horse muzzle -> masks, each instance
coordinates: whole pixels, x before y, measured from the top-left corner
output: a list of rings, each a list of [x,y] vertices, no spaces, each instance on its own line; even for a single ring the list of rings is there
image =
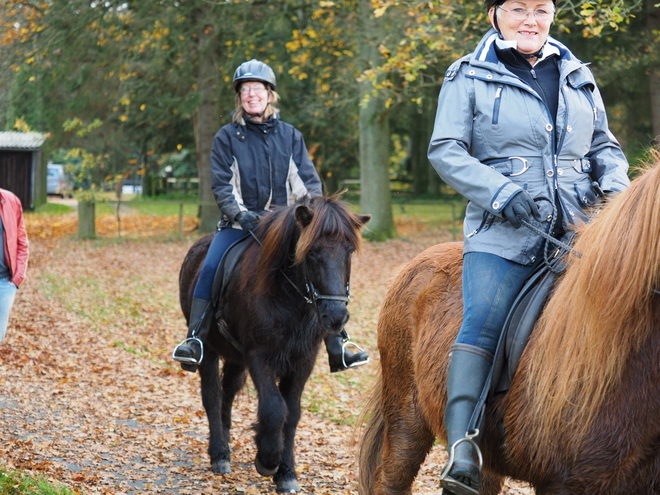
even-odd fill
[[[326,300],[317,302],[317,306],[320,322],[324,329],[330,333],[338,333],[345,325],[349,319],[349,312],[346,303],[339,301],[331,301]]]

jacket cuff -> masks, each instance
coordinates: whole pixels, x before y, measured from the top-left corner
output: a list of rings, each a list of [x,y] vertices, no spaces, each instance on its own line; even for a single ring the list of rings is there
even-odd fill
[[[514,196],[523,191],[521,187],[511,182],[508,182],[501,187],[495,194],[491,200],[489,207],[490,211],[495,215],[502,216],[503,209]]]

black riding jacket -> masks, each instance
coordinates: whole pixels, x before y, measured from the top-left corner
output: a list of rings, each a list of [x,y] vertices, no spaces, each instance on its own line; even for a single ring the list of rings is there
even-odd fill
[[[225,219],[233,222],[240,211],[248,210],[259,213],[270,210],[272,206],[282,206],[292,204],[306,195],[315,196],[322,194],[321,182],[306,148],[302,134],[291,125],[274,116],[263,122],[255,122],[248,119],[244,126],[233,122],[222,127],[215,136],[211,154],[212,188],[218,205]]]

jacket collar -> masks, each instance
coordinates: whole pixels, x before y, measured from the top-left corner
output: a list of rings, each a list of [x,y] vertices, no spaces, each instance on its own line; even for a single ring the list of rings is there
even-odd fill
[[[484,67],[508,75],[510,74],[498,57],[495,48],[496,43],[499,48],[513,48],[513,44],[503,40],[498,32],[491,28],[479,42],[476,49],[469,57],[469,63],[474,66]],[[553,54],[559,57],[560,77],[571,79],[568,75],[587,65],[577,59],[574,55],[564,44],[549,36],[544,47],[543,59]],[[582,80],[585,77],[593,83],[593,76],[574,76]]]
[[[497,64],[499,61],[495,51],[495,43],[501,49],[515,48],[515,42],[510,42],[503,40],[498,32],[491,28],[480,41],[476,49],[473,53],[472,62],[484,62]],[[552,55],[556,55],[561,59],[567,60],[575,58],[567,47],[552,37],[548,37],[544,46],[542,59]]]

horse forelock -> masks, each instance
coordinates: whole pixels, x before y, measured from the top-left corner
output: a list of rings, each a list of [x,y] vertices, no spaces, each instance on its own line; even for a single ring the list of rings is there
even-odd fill
[[[320,240],[327,242],[346,242],[358,252],[361,247],[360,223],[345,203],[333,196],[329,198],[317,197],[312,199],[309,206],[313,213],[311,221],[301,232],[296,248],[295,257],[295,263],[300,263],[305,259],[313,245]]]
[[[526,353],[521,364],[529,372],[520,374],[524,379],[517,392],[531,401],[530,414],[518,419],[508,415],[532,445],[561,445],[576,456],[608,394],[620,383],[627,362],[647,341],[652,331],[652,297],[660,282],[660,162],[633,181],[627,190],[619,194],[601,210],[589,224],[583,226],[574,248],[583,255],[580,259],[572,258],[566,272],[559,281],[530,340],[530,352]],[[538,458],[537,462],[549,462]]]
[[[256,232],[261,241],[257,256],[256,271],[249,274],[250,284],[254,284],[256,277],[256,283],[255,287],[260,293],[265,294],[275,289],[275,279],[279,270],[284,268],[290,263],[292,255],[291,251],[298,235],[298,230],[294,214],[294,206],[278,207],[271,213],[262,217]]]
[[[361,247],[360,222],[357,216],[351,212],[347,205],[336,196],[328,197],[315,197],[290,206],[279,207],[261,219],[258,225],[256,233],[261,242],[256,257],[256,272],[245,275],[245,286],[250,285],[260,293],[264,294],[272,292],[276,286],[275,280],[280,269],[301,263],[315,244],[319,242],[347,242],[358,251]],[[310,223],[302,228],[296,219],[295,210],[300,205],[310,208],[312,215]]]

